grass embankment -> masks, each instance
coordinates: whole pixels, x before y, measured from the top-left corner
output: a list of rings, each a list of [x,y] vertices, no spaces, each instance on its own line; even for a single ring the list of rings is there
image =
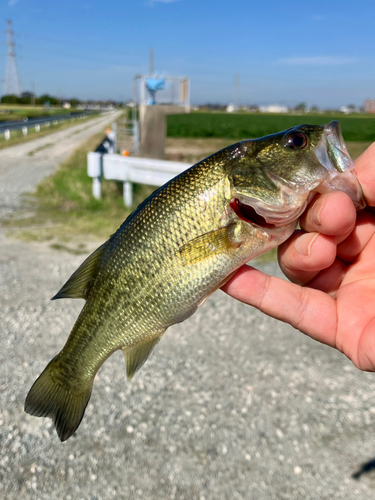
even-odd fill
[[[83,243],[89,237],[99,238],[103,240],[107,238],[114,232],[137,205],[155,189],[154,187],[134,185],[134,207],[127,209],[124,205],[122,194],[122,183],[117,183],[113,181],[102,181],[102,199],[96,200],[92,194],[92,180],[87,174],[87,153],[94,150],[103,138],[103,134],[98,134],[89,140],[85,146],[78,150],[62,164],[58,171],[52,176],[47,178],[38,185],[36,192],[25,199],[26,203],[30,209],[17,214],[12,219],[5,222],[6,226],[17,236],[30,241],[50,241],[52,246],[74,250],[84,249]]]
[[[97,117],[97,114],[93,114],[89,116],[84,118],[72,118],[66,121],[53,123],[53,117],[48,127],[45,123],[40,125],[40,131],[36,133],[35,126],[29,127],[28,132],[26,136],[23,135],[22,130],[11,130],[11,135],[9,140],[6,140],[4,133],[0,133],[0,149],[2,149],[19,144],[23,144],[24,143],[44,136],[49,135],[58,131],[63,130],[78,124],[84,124]],[[25,126],[28,125],[26,121]]]

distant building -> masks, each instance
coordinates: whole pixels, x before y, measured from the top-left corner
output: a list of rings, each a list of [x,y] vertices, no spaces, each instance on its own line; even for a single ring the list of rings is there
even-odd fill
[[[360,111],[358,108],[353,105],[348,105],[350,106],[341,106],[339,110],[345,114],[356,113]]]
[[[237,110],[236,106],[232,103],[231,103],[226,107],[226,111],[229,113],[231,113]]]
[[[259,111],[262,113],[287,113],[288,111],[288,107],[279,105],[270,105],[268,106],[261,106],[259,107]]]
[[[354,111],[351,110],[351,109],[346,106],[341,106],[340,108],[340,112],[344,113],[345,114],[349,114]]]
[[[364,101],[364,109],[365,113],[375,113],[375,99],[369,99]]]

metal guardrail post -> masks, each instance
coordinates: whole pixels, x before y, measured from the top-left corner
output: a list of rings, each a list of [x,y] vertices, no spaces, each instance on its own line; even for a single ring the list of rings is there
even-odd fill
[[[87,172],[90,177],[93,177],[93,184],[92,189],[93,195],[96,199],[100,199],[101,197],[102,173],[103,169],[102,168],[102,154],[95,152],[89,152],[87,158]]]
[[[131,182],[128,181],[124,181],[126,182],[123,182],[123,195],[124,203],[126,207],[131,207],[133,203],[133,186]]]

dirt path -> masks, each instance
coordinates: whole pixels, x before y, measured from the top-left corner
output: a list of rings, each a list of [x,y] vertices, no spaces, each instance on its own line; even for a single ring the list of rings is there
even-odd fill
[[[75,150],[90,137],[104,129],[105,126],[110,125],[122,112],[114,112],[100,117],[87,123],[77,125],[35,140],[23,144],[0,150],[0,218],[19,208],[20,204],[20,194],[32,191],[43,178],[50,174]]]

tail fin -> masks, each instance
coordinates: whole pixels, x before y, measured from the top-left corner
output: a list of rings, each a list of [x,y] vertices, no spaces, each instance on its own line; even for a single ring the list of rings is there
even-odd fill
[[[25,402],[25,411],[32,415],[40,417],[50,417],[53,421],[58,435],[61,441],[67,440],[77,429],[82,419],[92,391],[92,382],[86,387],[82,387],[82,382],[75,387],[71,380],[65,379],[62,371],[60,367],[61,363],[54,358],[48,365],[30,389]]]

